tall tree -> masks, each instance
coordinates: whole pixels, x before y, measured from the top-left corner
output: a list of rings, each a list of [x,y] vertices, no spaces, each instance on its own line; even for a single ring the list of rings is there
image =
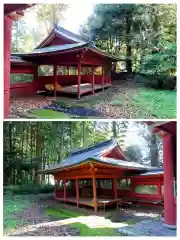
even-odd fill
[[[63,15],[64,11],[68,8],[68,5],[66,4],[38,4],[36,7],[36,12],[37,20],[40,21],[44,22],[44,23],[46,30],[46,34],[49,34],[51,31],[55,23],[57,26],[60,22],[60,21],[64,19]]]

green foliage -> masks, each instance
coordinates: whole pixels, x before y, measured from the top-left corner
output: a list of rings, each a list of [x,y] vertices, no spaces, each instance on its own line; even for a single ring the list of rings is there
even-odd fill
[[[168,118],[172,118],[170,119],[176,118],[176,91],[155,90],[153,90],[155,89],[140,88],[140,90],[138,94],[134,95],[133,99],[132,99],[134,106],[138,107],[139,111],[137,114],[138,114],[139,118],[144,117],[146,112],[147,116],[150,116],[167,119]]]
[[[96,45],[101,49],[109,53],[113,54],[121,59],[126,59],[126,68],[128,72],[134,71],[135,72],[139,72],[143,71],[147,74],[162,75],[176,74],[176,4],[97,4],[92,15],[88,19],[87,23],[82,26],[81,34],[95,41]]]
[[[31,194],[48,193],[52,193],[54,190],[54,186],[52,185],[47,185],[39,186],[30,184],[27,184],[23,185],[14,185],[6,186],[4,187],[4,191],[5,195],[7,192],[8,194],[11,193],[17,195],[27,194]]]
[[[141,73],[142,73],[153,76],[160,75],[162,75],[162,77],[170,75],[175,75],[176,73],[176,44],[174,43],[167,43],[169,42],[165,43],[164,44],[158,52],[151,54],[145,55],[143,61],[141,68]]]

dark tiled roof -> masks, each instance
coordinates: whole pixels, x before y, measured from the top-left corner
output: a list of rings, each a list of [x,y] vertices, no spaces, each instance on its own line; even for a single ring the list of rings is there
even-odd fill
[[[75,49],[77,48],[86,46],[88,44],[82,43],[76,43],[72,44],[58,45],[47,47],[35,49],[32,52],[28,53],[12,53],[12,56],[25,56],[37,54],[49,53],[54,52],[60,52],[62,51]]]
[[[87,148],[78,149],[71,152],[71,156],[72,156],[83,153],[95,150],[97,154],[97,149],[101,149],[104,148],[104,150],[105,150],[110,147],[112,148],[113,146],[113,148],[117,146],[118,145],[115,139],[113,137],[112,139],[105,141],[99,143],[94,145]]]
[[[149,170],[147,172],[139,174],[141,175],[139,176],[150,176],[155,175],[164,174],[164,170],[161,168],[157,169]]]
[[[115,139],[110,139],[112,140],[105,141],[88,148],[75,151],[73,151],[69,157],[65,159],[60,163],[53,166],[51,166],[46,169],[41,171],[42,172],[52,172],[55,170],[62,169],[74,166],[80,164],[88,162],[88,161],[110,165],[118,166],[122,168],[136,169],[143,170],[153,169],[153,167],[145,166],[138,163],[126,161],[127,160],[121,160],[112,158],[102,157],[102,155],[105,151],[114,149],[114,148],[118,146],[118,145]]]
[[[27,61],[23,60],[21,57],[17,56],[15,56],[11,55],[11,60],[10,58],[11,64],[24,65],[35,65],[37,64]]]
[[[61,35],[66,38],[76,42],[87,43],[95,44],[93,42],[86,38],[76,34],[72,32],[67,30],[64,28],[60,26],[56,25],[54,29],[54,31],[56,34],[61,36]]]

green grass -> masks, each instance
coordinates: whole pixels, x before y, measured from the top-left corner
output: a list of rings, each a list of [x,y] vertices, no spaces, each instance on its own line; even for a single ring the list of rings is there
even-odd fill
[[[39,118],[48,119],[54,118],[55,119],[69,119],[70,117],[66,114],[62,112],[58,112],[50,109],[34,109],[36,110],[31,110],[31,113],[29,114],[29,118],[31,115]]]
[[[14,218],[12,218],[11,214],[22,211],[25,208],[29,206],[30,206],[30,200],[26,197],[18,195],[14,195],[9,194],[5,195],[4,196],[4,200],[3,207],[4,209],[3,214],[4,220],[3,218],[4,224],[4,230],[14,229],[15,228],[19,225],[23,223],[22,221]]]
[[[80,223],[74,223],[70,224],[72,228],[78,228],[80,231],[80,236],[120,236],[120,233],[117,232],[117,229],[111,228],[90,228],[84,224]]]
[[[69,224],[70,226],[71,227],[75,229],[79,229],[80,233],[80,236],[121,236],[117,231],[117,229],[113,228],[106,228],[108,227],[102,228],[90,228],[86,225],[82,223],[79,223],[77,219],[77,222],[76,222]],[[65,209],[62,204],[62,206],[60,206],[52,208],[47,208],[44,213],[49,216],[55,217],[57,220],[79,217],[85,215],[82,213],[77,211],[73,211],[68,209]],[[129,220],[123,223],[127,223],[128,225],[137,223],[132,219]]]
[[[60,208],[49,208],[45,209],[44,213],[49,216],[51,216],[55,217],[59,219],[64,219],[77,217],[81,215],[83,215],[74,211],[69,210],[62,207]]]
[[[74,107],[81,107],[88,108],[92,108],[93,105],[92,100],[84,101],[82,100],[81,102],[81,100],[77,102],[78,101],[72,100],[68,100],[64,101],[66,100],[56,99],[58,100],[53,101],[54,103],[60,105],[60,106],[69,108]]]
[[[147,116],[151,116],[159,118],[176,118],[176,91],[158,90],[145,88],[141,88],[139,92],[139,94],[134,95],[133,99],[132,100],[133,105],[137,107],[139,109],[138,112],[138,117],[143,117],[145,112]]]
[[[118,99],[115,99],[113,100],[109,103],[113,106],[122,106],[123,105],[122,100]]]

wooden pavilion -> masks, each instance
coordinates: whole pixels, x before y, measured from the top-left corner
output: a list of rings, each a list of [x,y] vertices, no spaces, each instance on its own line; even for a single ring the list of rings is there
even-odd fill
[[[95,91],[102,90],[111,86],[111,75],[112,63],[119,60],[119,59],[104,52],[97,48],[93,42],[85,38],[71,32],[59,26],[54,25],[54,28],[48,36],[30,53],[16,53],[12,54],[12,73],[21,74],[30,73],[34,74],[34,79],[32,84],[34,93],[39,92],[46,91],[47,84],[53,84],[53,90],[52,90],[54,96],[58,95],[67,94],[75,95],[80,99],[81,95],[88,93],[94,94]],[[43,66],[52,70],[41,76],[42,72]],[[28,62],[32,66],[27,67]],[[96,69],[100,69],[98,75]],[[15,87],[15,85],[11,87]]]
[[[50,84],[53,85],[53,90],[48,91],[55,96],[58,94],[74,95],[80,98],[83,94],[90,93],[94,94],[97,91],[110,87],[112,85],[111,78],[111,73],[112,63],[121,60],[104,52],[97,48],[93,42],[85,38],[71,32],[59,26],[54,25],[54,28],[48,36],[30,53],[13,53],[11,56],[11,45],[12,21],[24,15],[24,10],[31,7],[34,4],[5,4],[4,7],[4,117],[8,118],[10,96],[18,96],[35,95],[39,92],[43,92],[47,91],[46,86]],[[28,78],[27,82],[20,81],[15,83],[10,83],[10,74],[16,74],[20,80],[23,79]],[[41,75],[40,72],[43,67],[48,67],[51,69],[49,75]],[[126,61],[123,58],[122,61]],[[99,71],[96,71],[97,67]]]
[[[79,205],[85,205],[94,207],[95,212],[102,207],[104,208],[108,205],[117,204],[118,207],[122,204],[132,202],[148,204],[154,204],[163,198],[160,189],[163,182],[162,172],[158,172],[154,174],[145,175],[138,178],[135,176],[152,171],[159,170],[158,168],[147,166],[137,163],[128,161],[124,155],[122,150],[117,143],[115,139],[112,139],[88,148],[79,150],[72,152],[70,156],[62,161],[61,163],[47,168],[47,169],[40,171],[41,174],[53,174],[55,181],[54,195],[55,199],[65,202],[69,202],[76,203],[78,208]],[[143,193],[143,195],[134,189],[138,186],[142,186],[143,184],[156,186],[155,187],[154,193],[150,194]],[[138,181],[138,179],[143,179],[143,181]]]

